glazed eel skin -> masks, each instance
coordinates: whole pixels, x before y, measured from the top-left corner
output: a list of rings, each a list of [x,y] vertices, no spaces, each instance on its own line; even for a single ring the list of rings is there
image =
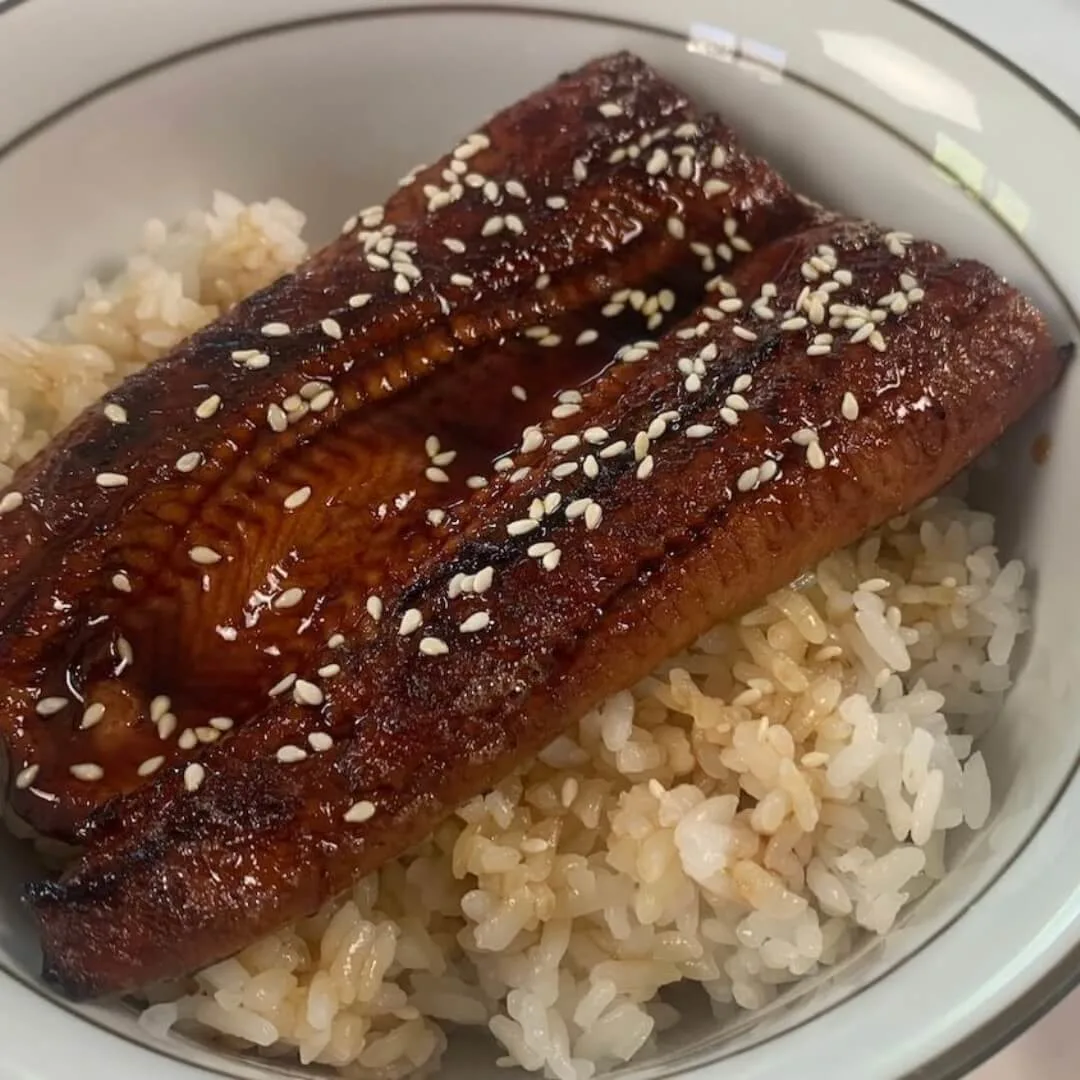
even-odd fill
[[[127,990],[212,963],[319,904],[421,838],[464,800],[489,788],[604,697],[634,682],[717,620],[737,614],[835,549],[934,492],[1052,387],[1062,364],[1040,313],[989,269],[906,235],[829,214],[798,199],[776,175],[638,60],[624,54],[590,64],[496,118],[311,262],[116,391],[126,424],[93,410],[17,477],[0,528],[2,713],[18,812],[53,835],[81,840],[86,850],[59,880],[31,883],[26,895],[42,932],[46,975],[75,997]],[[501,460],[448,500],[438,471],[449,439]],[[410,274],[371,266],[356,230],[410,243]],[[494,210],[481,185],[441,197],[458,161],[497,184]],[[91,738],[99,768],[73,775],[70,741]],[[176,739],[185,711],[222,738]],[[508,445],[493,413],[533,422]],[[560,355],[532,397],[518,380]],[[164,760],[144,775],[131,767],[151,744]],[[175,660],[200,647],[210,675]],[[393,512],[378,512],[404,483],[412,494]],[[105,713],[86,729],[84,708],[108,697]],[[673,280],[697,303],[680,318],[684,296],[663,293]],[[217,727],[223,695],[243,707]],[[652,326],[621,325],[634,309]],[[574,383],[552,409],[552,387]],[[177,475],[181,454],[199,462]]]

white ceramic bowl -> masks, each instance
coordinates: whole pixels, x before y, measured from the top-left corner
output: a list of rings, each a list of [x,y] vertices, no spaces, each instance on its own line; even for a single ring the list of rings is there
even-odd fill
[[[887,0],[763,0],[753,6],[737,0],[580,0],[568,11],[510,0],[468,5],[328,0],[140,0],[26,0],[0,9],[0,324],[30,332],[148,217],[177,215],[219,185],[246,199],[280,193],[310,213],[318,237],[359,204],[376,201],[413,162],[427,159],[477,119],[590,56],[627,46],[654,62],[702,101],[715,105],[794,179],[831,202],[927,234],[1003,270],[1044,305],[1061,340],[1076,339],[1080,268],[1073,243],[1080,230],[1080,126],[1064,107],[984,49],[906,4]],[[643,1076],[714,1071],[734,1080],[787,1076],[856,1080],[957,1076],[1020,1029],[1066,990],[1080,968],[1080,785],[1074,773],[1080,750],[1080,638],[1073,632],[1080,599],[1075,540],[1075,471],[1080,463],[1079,384],[1071,378],[1050,405],[1010,437],[977,494],[1002,520],[1005,544],[1036,568],[1035,630],[1021,677],[984,745],[997,795],[992,822],[974,841],[955,849],[952,874],[882,942],[767,1010],[756,1022],[721,1031],[703,1015],[664,1037],[658,1054],[625,1070]],[[29,858],[5,839],[0,859],[0,1079],[49,1080],[74,1074],[87,1080],[193,1080],[207,1074],[265,1077],[268,1068],[182,1042],[154,1043],[120,1007],[74,1006],[53,999],[37,980],[39,955],[17,895]],[[446,1076],[493,1075],[468,1046],[450,1054]],[[1033,435],[1052,431],[1050,462],[1036,468],[1028,451]]]

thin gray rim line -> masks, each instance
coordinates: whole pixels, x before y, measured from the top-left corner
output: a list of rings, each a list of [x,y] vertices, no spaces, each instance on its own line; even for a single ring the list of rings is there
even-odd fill
[[[105,82],[48,114],[0,147],[0,163],[27,142],[86,105],[149,76],[196,58],[264,38],[334,23],[435,14],[491,14],[562,19],[647,32],[675,41],[688,40],[684,33],[630,19],[545,7],[503,7],[496,4],[463,3],[439,5],[413,4],[329,14],[279,22],[241,32],[180,51]],[[1040,984],[1060,978],[1061,982],[1008,1026],[1009,1034],[982,1048],[970,1044],[993,1029],[998,1019],[1035,993],[1037,987],[1011,1004],[961,1042],[896,1080],[958,1080],[1036,1021],[1080,982],[1080,945],[1046,974]],[[890,0],[978,50],[1052,105],[1080,134],[1080,115],[1045,86],[979,39],[909,0]],[[235,1080],[239,1074],[210,1064],[193,1063],[166,1047],[150,1046],[77,1011],[71,1004],[44,991],[38,984],[0,962],[0,974],[68,1014],[134,1046],[172,1060],[187,1067]],[[687,1067],[697,1070],[741,1056],[804,1026],[850,1002],[917,957],[962,918],[963,911],[948,921],[935,935],[849,995],[825,1007],[820,1012],[756,1043]],[[902,142],[935,168],[941,168],[922,147],[859,105],[785,67],[783,76],[856,113]],[[1024,238],[1011,229],[978,192],[973,192],[954,175],[997,225],[1018,244],[1049,285],[1077,328],[1080,324],[1076,309]],[[981,901],[1024,852],[1080,771],[1079,756],[1049,805],[1017,850],[966,907],[965,911]],[[666,1080],[685,1066],[657,1073],[658,1080]],[[297,1075],[295,1071],[269,1067],[281,1076]],[[254,1059],[235,1056],[235,1060],[269,1066]],[[736,50],[736,54],[751,63],[761,62]],[[7,10],[28,0],[12,0]],[[962,1060],[947,1060],[960,1052]]]

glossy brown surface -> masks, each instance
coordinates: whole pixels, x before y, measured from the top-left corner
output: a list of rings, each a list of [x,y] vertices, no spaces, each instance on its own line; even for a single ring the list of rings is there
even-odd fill
[[[634,58],[599,61],[494,118],[481,132],[490,145],[472,152],[467,141],[405,186],[302,268],[244,304],[107,397],[128,415],[120,425],[95,406],[15,479],[24,504],[0,518],[0,724],[10,759],[13,810],[43,834],[68,841],[95,808],[152,781],[151,769],[197,758],[205,745],[264,711],[270,689],[298,670],[376,594],[388,599],[407,580],[414,562],[450,531],[428,517],[470,497],[469,476],[491,477],[493,459],[520,446],[523,428],[549,416],[554,392],[584,384],[610,363],[617,345],[649,335],[686,312],[718,268],[740,255],[724,225],[736,211],[748,244],[780,234],[809,212],[765,164],[744,154],[715,117],[698,120],[683,96]],[[430,436],[456,457],[433,482],[425,444]],[[405,293],[392,264],[397,258],[414,267]],[[126,479],[123,487],[101,488],[95,478],[104,471]],[[195,410],[215,394],[221,405],[202,420]],[[221,561],[196,564],[189,553],[206,548]],[[49,700],[68,704],[43,717],[35,709]],[[264,367],[248,367],[247,351],[270,357]],[[271,322],[291,328],[283,337],[261,332]],[[285,500],[307,489],[307,502],[290,509]],[[457,201],[434,207],[460,181]],[[496,214],[504,228],[484,236]]]
[[[109,803],[80,829],[89,849],[60,882],[32,884],[28,896],[43,933],[47,975],[75,995],[124,990],[201,966],[316,908],[350,881],[412,845],[463,800],[486,789],[606,695],[633,682],[718,619],[736,614],[828,553],[935,491],[1051,386],[1061,366],[1038,311],[982,265],[950,259],[935,246],[805,209],[765,167],[713,147],[722,127],[680,136],[668,121],[636,158],[594,166],[604,193],[573,194],[591,181],[567,164],[564,242],[533,248],[533,225],[460,271],[485,282],[451,311],[456,342],[445,350],[443,370],[402,389],[392,375],[413,339],[432,341],[446,320],[389,294],[377,327],[340,356],[336,403],[273,438],[254,435],[280,384],[250,379],[204,446],[215,458],[212,489],[174,479],[166,466],[194,437],[190,410],[208,386],[181,401],[177,441],[162,451],[144,429],[127,451],[151,467],[123,516],[88,499],[74,517],[26,483],[102,467],[86,421],[17,484],[54,535],[75,531],[90,546],[142,535],[136,523],[154,521],[138,591],[110,600],[109,627],[144,618],[130,670],[107,680],[144,704],[119,737],[118,768],[156,687],[130,691],[144,654],[149,671],[192,683],[192,700],[211,689],[251,703],[225,738],[194,750]],[[644,100],[682,100],[628,57],[598,63],[522,106],[530,121],[491,130],[492,153],[527,130],[547,147],[589,128],[572,152],[608,162],[587,116],[615,94],[596,80],[624,79],[640,104],[604,118],[605,139],[633,114],[667,109]],[[606,367],[612,336],[579,354],[567,342],[603,315],[589,308],[633,281],[655,283],[686,274],[685,253],[724,265],[694,313]],[[208,628],[283,560],[317,605],[311,634],[273,636],[282,664],[235,678]],[[56,617],[40,596],[5,616],[46,618],[33,693],[14,657],[5,657],[12,739],[38,733],[31,749],[66,754],[54,717],[26,719],[56,658],[67,664],[87,615]],[[418,483],[434,418],[441,445],[460,449],[465,471],[515,442],[530,419],[541,429],[505,472],[486,468],[487,487],[448,499]],[[123,391],[133,416],[150,391],[180,399],[185,365],[199,363],[231,332],[221,324]],[[250,319],[319,319],[325,310],[284,284],[277,299],[257,298]],[[610,208],[632,188],[642,229],[604,252]],[[49,587],[99,603],[104,592],[88,561]],[[46,556],[12,549],[3,564],[31,597]],[[418,235],[442,215],[471,246],[484,214],[458,225],[455,204],[409,224]],[[277,370],[277,379],[320,375],[310,341]],[[548,418],[553,387],[581,384],[580,410]],[[193,534],[228,557],[193,574],[187,554]],[[550,355],[556,375],[520,400],[510,390]],[[341,243],[309,272],[341,286]],[[276,509],[302,483],[314,492],[293,517]],[[534,162],[516,172],[529,192],[544,186],[545,166]],[[681,177],[675,147],[697,140],[690,177]],[[273,699],[262,695],[282,670],[302,679]],[[68,829],[98,800],[91,797],[53,819]],[[377,509],[405,484],[417,493],[392,514]],[[500,343],[540,321],[550,329],[508,348]],[[264,606],[248,631],[260,643],[273,624]],[[552,118],[569,86],[578,115]],[[225,494],[236,489],[256,516],[243,519]],[[733,186],[708,195],[698,169]],[[203,635],[210,638],[196,665],[185,651]],[[178,503],[187,515],[175,531],[165,510]],[[682,298],[701,290],[701,281],[679,277]],[[433,505],[447,512],[440,526],[426,522]],[[373,618],[365,598],[379,596],[382,617]],[[612,323],[612,335],[650,335]],[[160,587],[167,565],[179,584]]]

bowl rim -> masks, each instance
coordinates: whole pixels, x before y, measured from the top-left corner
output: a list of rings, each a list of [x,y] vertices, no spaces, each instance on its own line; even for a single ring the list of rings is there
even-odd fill
[[[373,18],[400,18],[430,14],[480,14],[491,12],[516,16],[538,15],[597,23],[676,38],[685,36],[667,27],[607,11],[590,11],[574,6],[574,0],[525,0],[506,5],[497,0],[388,0],[384,5],[361,2],[361,6],[269,21],[188,46],[132,68],[68,99],[0,144],[0,164],[23,145],[96,100],[187,61],[262,38],[323,25]],[[900,1075],[895,1080],[960,1080],[1038,1022],[1080,984],[1080,945],[1078,941],[1030,986],[973,1029],[927,1061]],[[903,9],[974,50],[1030,90],[1080,134],[1080,111],[1035,76],[971,31],[925,5],[931,0],[883,0],[885,5]],[[141,1042],[90,1017],[0,963],[0,988],[11,985],[65,1015],[66,1019],[90,1026],[107,1039],[117,1039],[139,1054],[150,1053],[165,1059],[191,1077],[216,1076],[232,1080],[238,1075],[209,1062],[187,1060],[164,1046]],[[995,876],[974,898],[975,903],[1003,876],[1060,807],[1063,796],[1080,774],[1079,759],[1034,828]],[[906,963],[963,916],[948,922],[938,933],[860,989],[855,996]],[[699,1073],[721,1062],[705,1061],[662,1073],[666,1076]],[[852,999],[846,996],[774,1037],[808,1024]],[[1061,291],[1053,275],[1046,275],[1076,323],[1080,296],[1075,303]],[[0,19],[28,4],[30,0],[0,0]],[[272,1063],[254,1062],[270,1076],[277,1071]]]

